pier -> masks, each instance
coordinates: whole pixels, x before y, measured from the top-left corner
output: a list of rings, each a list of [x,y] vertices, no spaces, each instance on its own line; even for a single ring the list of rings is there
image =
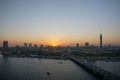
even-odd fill
[[[120,80],[120,76],[114,74],[108,71],[102,69],[90,63],[86,60],[81,60],[78,58],[74,56],[71,56],[71,60],[83,68],[87,71],[92,74],[100,80]]]

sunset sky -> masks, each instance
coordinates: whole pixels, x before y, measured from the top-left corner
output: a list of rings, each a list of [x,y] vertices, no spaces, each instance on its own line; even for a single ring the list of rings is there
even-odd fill
[[[107,44],[116,45],[120,45],[120,0],[0,0],[0,46],[2,46],[3,39],[9,41],[9,45],[11,46],[20,45],[22,46],[24,42],[41,45],[39,44],[48,45],[54,44],[61,45],[75,45],[76,43],[80,43],[80,45],[84,45],[85,42],[89,42],[90,44],[99,45],[99,35],[102,31],[103,37],[103,41],[104,45],[109,45]]]

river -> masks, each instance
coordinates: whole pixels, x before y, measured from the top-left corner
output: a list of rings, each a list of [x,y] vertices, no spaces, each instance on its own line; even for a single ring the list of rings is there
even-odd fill
[[[48,59],[34,58],[30,58],[20,57],[22,58],[8,57],[6,58],[1,55],[0,56],[0,80],[97,80],[94,76],[90,74],[80,67],[73,62],[69,60],[62,60]],[[47,72],[50,72],[50,75],[47,74]]]

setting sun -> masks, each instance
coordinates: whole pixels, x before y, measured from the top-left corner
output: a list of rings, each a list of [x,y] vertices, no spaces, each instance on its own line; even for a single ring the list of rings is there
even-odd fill
[[[58,45],[57,40],[56,42],[55,40],[51,42],[52,47],[53,46],[57,46]]]

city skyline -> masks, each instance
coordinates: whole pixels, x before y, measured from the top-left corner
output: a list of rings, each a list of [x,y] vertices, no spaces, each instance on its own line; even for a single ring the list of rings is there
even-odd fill
[[[99,45],[99,36],[102,31],[103,41],[103,46],[108,44],[113,45],[120,45],[120,31],[119,33],[120,27],[120,1],[118,0],[10,0],[0,0],[0,12],[1,10],[0,19],[0,46],[2,46],[2,42],[5,40],[9,41],[9,45],[12,46],[20,45],[21,46],[26,42],[28,43],[42,45],[40,44],[46,45],[50,45],[67,46],[72,45],[72,46],[78,43],[83,46],[85,42],[88,42],[93,45]]]
[[[52,41],[52,42],[50,42],[50,44],[45,44],[45,45],[44,44],[39,44],[39,45],[35,43],[32,44],[33,43],[25,42],[24,45],[22,45],[22,46],[17,44],[16,47],[18,47],[21,46],[21,47],[43,47],[44,46],[45,47],[45,46],[51,46],[51,47],[59,47],[59,46],[64,46],[65,47],[65,45],[61,45],[57,41]],[[103,47],[103,44],[102,41],[103,41],[103,38],[102,38],[102,33],[100,33],[100,35],[99,35],[99,46],[101,48]],[[5,41],[5,40],[3,41],[3,46],[2,46],[3,48],[8,48],[8,41]],[[89,47],[89,42],[85,42],[84,45],[80,45],[80,46],[86,46]],[[74,45],[71,45],[71,46],[76,46],[78,48],[79,47],[79,43],[76,43],[76,45],[74,44]],[[98,45],[95,45],[90,43],[90,46],[98,46]],[[108,45],[107,46],[111,46],[110,44]],[[66,45],[66,46],[70,46],[70,45]],[[104,46],[106,46],[105,44]],[[32,45],[34,45],[32,46]],[[112,45],[113,46],[113,45]]]

